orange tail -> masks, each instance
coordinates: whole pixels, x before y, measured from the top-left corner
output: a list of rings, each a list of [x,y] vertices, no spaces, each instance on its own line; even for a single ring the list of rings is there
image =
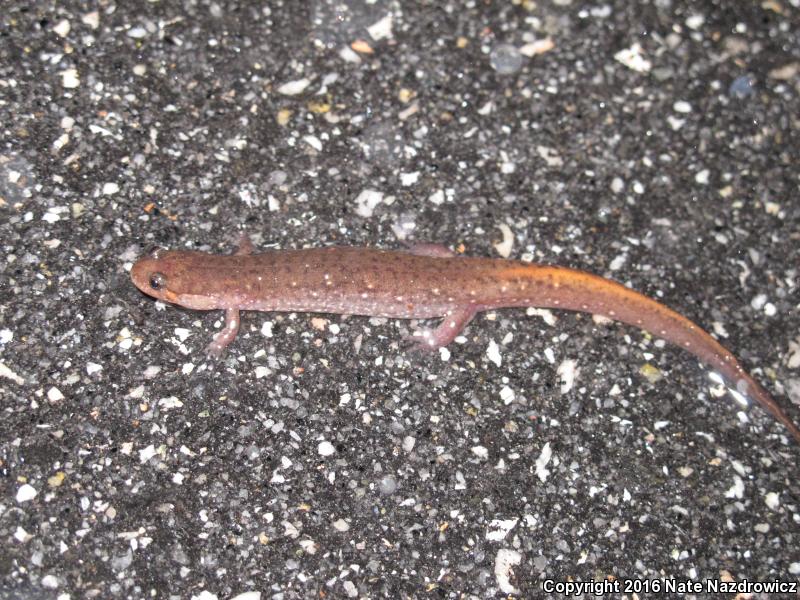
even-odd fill
[[[699,326],[671,309],[648,297],[615,282],[585,272],[557,267],[537,267],[532,275],[537,284],[533,286],[536,296],[531,305],[564,309],[597,314],[640,328],[679,346],[692,354],[721,374],[728,384],[742,395],[752,398],[788,429],[794,439],[800,444],[800,429],[771,397],[741,366],[734,356]]]

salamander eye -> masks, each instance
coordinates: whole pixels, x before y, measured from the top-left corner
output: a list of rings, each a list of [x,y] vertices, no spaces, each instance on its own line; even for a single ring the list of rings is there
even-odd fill
[[[159,259],[161,254],[165,250],[158,246],[151,246],[147,252],[147,256],[152,259]]]
[[[154,290],[160,290],[166,287],[167,280],[165,276],[161,273],[156,272],[151,274],[149,279],[149,283],[150,287]]]

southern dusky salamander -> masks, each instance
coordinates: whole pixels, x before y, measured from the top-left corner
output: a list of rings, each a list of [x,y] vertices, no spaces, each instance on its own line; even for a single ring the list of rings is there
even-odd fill
[[[502,259],[461,257],[438,245],[419,245],[405,252],[353,247],[336,247],[294,250],[276,250],[254,254],[249,239],[244,237],[236,255],[217,255],[193,251],[154,249],[135,263],[131,271],[132,280],[141,291],[157,299],[197,310],[225,309],[226,325],[214,338],[207,351],[218,356],[238,333],[240,310],[332,313],[411,319],[443,318],[438,327],[423,332],[416,343],[422,347],[437,348],[449,344],[478,312],[507,307],[533,307],[562,309],[596,314],[643,329],[690,352],[721,375],[727,384],[744,396],[754,399],[788,429],[795,440],[800,443],[800,430],[774,400],[741,366],[733,355],[695,323],[656,301],[613,281],[578,270]]]

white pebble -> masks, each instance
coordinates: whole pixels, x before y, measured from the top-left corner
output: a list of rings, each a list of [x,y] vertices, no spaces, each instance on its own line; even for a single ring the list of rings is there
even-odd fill
[[[688,28],[695,30],[697,30],[701,28],[705,22],[705,17],[702,15],[692,15],[686,19],[685,23]]]
[[[764,496],[765,503],[767,507],[773,510],[777,510],[780,505],[780,499],[778,494],[774,492],[769,492]]]
[[[144,27],[140,26],[136,26],[128,30],[127,36],[134,39],[141,39],[147,36],[147,31]]]
[[[303,79],[295,80],[285,83],[277,88],[278,93],[285,95],[296,95],[302,93],[310,85],[311,81],[304,77]]]
[[[683,114],[692,113],[692,107],[690,103],[685,101],[676,101],[673,105],[673,109],[677,112]]]
[[[16,496],[16,501],[21,503],[24,502],[29,501],[36,497],[38,493],[35,488],[28,484],[23,484],[18,490]]]
[[[493,340],[491,340],[488,347],[486,352],[487,358],[497,366],[500,367],[502,363],[502,358],[500,353],[498,344]]]
[[[157,454],[157,450],[153,444],[151,444],[143,449],[139,451],[139,457],[140,463],[144,464]]]
[[[577,361],[570,359],[566,359],[558,366],[557,370],[560,380],[560,390],[562,394],[566,394],[572,389],[577,373]]]
[[[621,50],[614,55],[614,59],[628,68],[637,72],[645,73],[650,71],[653,63],[645,58],[640,44],[634,43],[631,47]]]
[[[489,541],[502,541],[517,524],[520,519],[514,518],[505,520],[495,519],[489,523],[485,539]]]
[[[77,69],[73,68],[63,70],[60,74],[62,78],[62,84],[64,88],[73,89],[79,87],[80,81]]]
[[[503,402],[506,406],[510,404],[514,401],[515,397],[515,393],[509,386],[504,386],[500,392],[500,397]]]
[[[231,598],[230,600],[260,600],[261,596],[261,591],[250,591],[248,592],[244,592],[237,595]]]
[[[502,223],[497,226],[502,233],[503,238],[501,242],[495,243],[494,247],[498,253],[503,258],[509,258],[512,250],[514,239],[513,233],[508,225],[504,223]]]
[[[70,21],[63,19],[56,24],[53,28],[54,32],[61,37],[64,38],[68,35],[71,29]]]
[[[513,572],[513,568],[521,563],[522,557],[520,553],[514,550],[505,548],[499,549],[495,559],[494,572],[500,590],[505,594],[519,594],[520,591],[512,585],[510,580]]]
[[[549,441],[543,447],[541,452],[535,463],[535,472],[540,481],[545,482],[550,475],[550,471],[546,468],[552,457],[552,451]]]
[[[409,186],[414,184],[418,181],[420,174],[417,170],[416,172],[404,173],[400,173],[400,181],[402,186]]]
[[[334,527],[337,531],[344,532],[348,531],[350,529],[350,525],[343,519],[337,519],[333,524]]]
[[[384,194],[378,191],[366,189],[360,192],[360,194],[355,198],[356,207],[355,212],[360,216],[366,218],[372,217],[374,210],[383,200]]]
[[[319,138],[313,135],[307,135],[302,138],[307,144],[319,152],[322,151],[323,147],[322,143]]]
[[[759,294],[754,297],[751,301],[752,308],[756,310],[760,310],[764,307],[767,302],[767,296],[764,294]]]
[[[171,396],[160,399],[158,402],[159,407],[164,410],[168,410],[174,408],[179,408],[183,406],[183,404],[176,396]]]
[[[102,365],[92,362],[88,362],[86,366],[86,371],[88,375],[93,375],[102,371],[103,369]]]
[[[429,196],[429,201],[433,204],[437,206],[443,204],[445,200],[445,196],[444,191],[440,189],[435,192]]]
[[[99,26],[99,11],[93,11],[83,15],[81,18],[82,23],[88,26],[93,29],[97,29]]]
[[[28,533],[25,529],[20,526],[18,526],[14,534],[14,538],[21,543],[25,543],[34,537]]]
[[[334,454],[335,450],[334,446],[328,441],[321,441],[318,446],[318,450],[319,454],[326,457]]]
[[[116,194],[119,190],[119,185],[113,182],[108,182],[103,185],[102,191],[103,195],[111,195]]]
[[[366,28],[371,38],[376,41],[392,37],[392,15],[390,13],[372,25]]]
[[[476,455],[478,458],[485,459],[488,457],[488,450],[486,447],[478,445],[471,448],[472,453]]]

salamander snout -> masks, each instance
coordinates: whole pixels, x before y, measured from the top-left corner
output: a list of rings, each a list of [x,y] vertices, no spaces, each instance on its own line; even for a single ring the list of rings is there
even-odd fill
[[[134,264],[131,270],[131,279],[138,289],[144,293],[160,300],[174,302],[174,294],[170,292],[169,279],[169,275],[165,273],[167,265],[160,259],[165,250],[158,248],[151,250]]]

